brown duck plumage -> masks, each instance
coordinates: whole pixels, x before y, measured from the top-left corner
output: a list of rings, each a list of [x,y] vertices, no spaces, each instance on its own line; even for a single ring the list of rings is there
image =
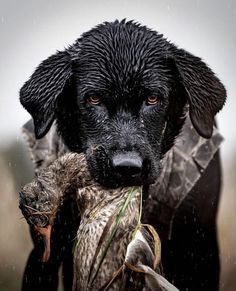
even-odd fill
[[[43,258],[46,262],[50,254],[50,229],[53,224],[54,217],[67,196],[72,195],[77,202],[81,215],[81,220],[74,249],[74,290],[100,290],[110,283],[109,290],[178,290],[154,271],[155,263],[154,239],[149,231],[140,228],[134,237],[134,232],[139,221],[141,194],[141,187],[131,187],[112,189],[106,189],[93,180],[87,168],[86,160],[83,154],[69,153],[59,158],[48,167],[41,170],[33,182],[26,185],[20,194],[20,207],[28,223],[44,236],[46,242]],[[130,273],[128,265],[135,268],[137,272],[132,272],[132,281]],[[121,208],[125,212],[120,216]],[[110,282],[113,277],[114,282]]]

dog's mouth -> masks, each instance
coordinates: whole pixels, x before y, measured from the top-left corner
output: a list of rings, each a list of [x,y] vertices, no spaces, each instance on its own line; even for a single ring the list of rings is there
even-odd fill
[[[118,176],[120,177],[115,177],[115,179],[114,180],[110,179],[107,181],[101,180],[101,184],[102,182],[104,186],[112,188],[122,187],[135,186],[139,186],[152,184],[155,182],[155,178],[148,178],[144,179],[143,177],[136,177],[132,176],[128,177]]]
[[[127,176],[120,174],[108,173],[107,175],[103,176],[104,175],[99,175],[99,176],[95,178],[98,183],[108,188],[116,188],[121,187],[136,186],[149,185],[155,183],[157,176],[156,177],[152,176],[148,176],[136,175]]]
[[[147,158],[148,157],[143,158],[141,154],[136,151],[118,152],[112,154],[108,154],[103,147],[100,146],[95,149],[87,151],[87,157],[89,169],[92,175],[97,182],[102,185],[108,188],[113,188],[131,186],[137,186],[153,184],[156,180],[158,176],[158,167],[156,167],[152,164],[151,159]]]

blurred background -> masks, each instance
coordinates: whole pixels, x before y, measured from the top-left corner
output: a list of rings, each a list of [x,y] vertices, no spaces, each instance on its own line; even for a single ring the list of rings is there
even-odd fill
[[[235,78],[236,58],[236,2],[232,0],[219,1],[215,0],[128,0],[102,0],[98,1],[64,0],[0,0],[0,35],[1,39],[0,56],[0,174],[0,290],[19,290],[23,270],[27,257],[32,247],[26,223],[21,217],[21,213],[18,209],[18,192],[21,186],[32,179],[33,172],[31,163],[21,133],[21,127],[30,117],[23,109],[18,100],[18,93],[21,86],[29,77],[37,65],[48,56],[74,42],[81,34],[95,25],[104,21],[111,21],[124,18],[136,20],[162,33],[170,40],[181,47],[202,58],[215,72],[225,85],[228,92],[228,101],[222,112],[218,116],[219,129],[225,138],[221,151],[222,155],[223,175],[224,181],[218,219],[222,269],[221,276],[221,290],[230,291],[236,290],[236,170],[236,123],[234,119],[236,104],[236,82]]]

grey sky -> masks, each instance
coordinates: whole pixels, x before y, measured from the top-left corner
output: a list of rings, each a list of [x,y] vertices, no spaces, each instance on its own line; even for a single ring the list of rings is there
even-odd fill
[[[18,93],[19,89],[40,62],[58,49],[62,49],[76,39],[84,32],[100,22],[123,18],[134,19],[162,33],[170,40],[191,52],[203,58],[216,73],[226,86],[228,93],[228,103],[218,118],[220,129],[226,140],[223,146],[223,154],[226,159],[236,143],[236,125],[235,116],[236,100],[235,96],[236,90],[235,70],[236,66],[236,1],[197,0],[193,1],[183,0],[175,1],[159,0],[131,0],[127,1],[101,0],[97,1],[85,0],[43,0],[6,0],[0,2],[0,35],[1,39],[0,54],[0,86],[1,90],[0,99],[0,135],[1,145],[5,146],[11,138],[20,137],[20,126],[30,117],[18,102]]]

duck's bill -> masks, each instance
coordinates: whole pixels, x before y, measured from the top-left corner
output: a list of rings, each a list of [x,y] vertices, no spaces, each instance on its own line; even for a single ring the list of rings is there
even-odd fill
[[[51,225],[47,225],[46,227],[37,227],[36,225],[35,229],[38,233],[42,235],[44,243],[44,250],[42,258],[42,262],[48,262],[48,261],[50,257],[50,249],[51,231]]]

